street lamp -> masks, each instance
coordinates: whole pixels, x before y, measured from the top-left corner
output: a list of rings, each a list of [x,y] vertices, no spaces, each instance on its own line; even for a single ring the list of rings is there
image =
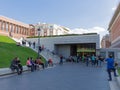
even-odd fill
[[[38,28],[38,59],[40,56],[40,49],[39,51],[40,45],[40,28]]]

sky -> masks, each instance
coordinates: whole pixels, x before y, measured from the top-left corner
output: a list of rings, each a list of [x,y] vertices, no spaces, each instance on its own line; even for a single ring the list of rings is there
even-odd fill
[[[30,24],[35,24],[39,22],[44,23],[55,24],[59,25],[64,26],[70,29],[72,31],[69,33],[80,33],[80,34],[84,33],[88,33],[92,32],[92,33],[96,32],[100,34],[101,37],[107,33],[108,26],[111,19],[120,0],[0,0],[0,15],[8,17],[25,23]]]

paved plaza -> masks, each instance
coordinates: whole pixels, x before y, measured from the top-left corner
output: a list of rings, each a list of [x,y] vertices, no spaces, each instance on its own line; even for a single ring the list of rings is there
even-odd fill
[[[107,80],[108,77],[107,76],[106,68],[105,66],[101,68],[91,67],[93,66],[86,67],[85,64],[81,63],[66,63],[62,65],[57,65],[52,68],[46,68],[48,69],[32,72],[26,72],[21,75],[14,75],[1,78],[0,79],[0,90],[110,90],[109,83]]]

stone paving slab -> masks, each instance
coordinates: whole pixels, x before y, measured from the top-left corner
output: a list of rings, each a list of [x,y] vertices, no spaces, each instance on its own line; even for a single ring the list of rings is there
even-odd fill
[[[109,82],[110,88],[110,90],[120,90],[120,88],[117,82],[115,81],[117,80],[114,80]]]
[[[109,82],[109,83],[111,90],[120,90],[120,76],[116,77],[115,78],[113,72],[112,74],[112,79],[114,80],[110,81]],[[118,73],[117,71],[117,75],[120,75]]]
[[[107,68],[103,67],[101,68],[91,67],[93,66],[86,67],[85,64],[83,64],[77,63],[79,64],[73,63],[65,63],[67,64],[60,65],[56,65],[56,67],[51,68],[43,70],[33,72],[29,73],[24,73],[21,75],[16,75],[11,77],[1,78],[0,79],[0,85],[2,89],[0,90],[110,90],[109,83],[107,80],[107,73],[105,69]]]

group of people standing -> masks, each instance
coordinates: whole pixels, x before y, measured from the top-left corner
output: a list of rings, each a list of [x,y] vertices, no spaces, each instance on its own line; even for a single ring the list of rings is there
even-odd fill
[[[101,66],[102,63],[104,59],[100,56],[95,56],[94,54],[92,55],[87,55],[79,56],[81,55],[77,56],[70,56],[67,60],[67,61],[72,62],[77,62],[77,63],[81,62],[86,63],[86,66],[89,66],[91,64],[93,66]]]
[[[34,41],[33,43],[29,41],[28,43],[30,48],[32,45],[34,50],[35,48],[36,43]]]
[[[111,72],[113,72],[115,77],[119,76],[116,74],[116,68],[118,67],[118,63],[116,62],[115,61],[112,55],[109,55],[108,58],[104,58],[101,56],[96,56],[93,54],[92,56],[88,55],[85,55],[81,57],[79,55],[78,57],[72,56],[74,57],[70,56],[68,60],[67,58],[67,61],[74,62],[80,62],[80,61],[86,64],[86,66],[90,66],[88,65],[91,64],[91,66],[95,66],[99,67],[97,66],[101,67],[102,62],[106,62],[107,64],[107,69],[108,77],[109,77],[108,81],[112,81],[112,77]]]
[[[101,67],[102,62],[104,62],[104,58],[103,58],[100,56],[95,56],[94,54],[91,56],[88,55],[86,56],[85,57],[86,66],[90,65],[89,64],[90,62],[92,66],[96,66],[99,67],[97,66]]]

